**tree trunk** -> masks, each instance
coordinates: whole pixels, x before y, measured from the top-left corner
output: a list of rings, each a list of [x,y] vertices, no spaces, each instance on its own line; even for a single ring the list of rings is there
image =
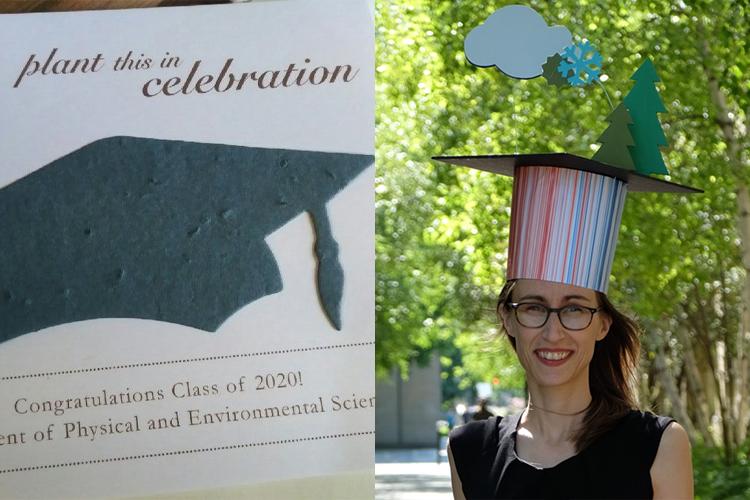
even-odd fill
[[[745,345],[750,339],[750,284],[747,280],[750,275],[750,195],[747,187],[743,184],[738,187],[738,225],[742,243],[742,263],[746,273],[746,280],[742,297],[741,326],[737,332],[736,347],[737,360],[734,366],[734,371],[733,375],[736,381],[737,391],[735,395],[735,413],[737,420],[737,436],[740,443],[744,441],[747,436],[747,430],[750,422],[746,422],[748,413],[748,403],[746,397],[748,390],[748,360]]]
[[[683,399],[680,397],[679,390],[671,373],[666,363],[666,357],[663,340],[655,333],[655,329],[649,327],[648,339],[656,354],[653,364],[654,372],[655,377],[662,389],[665,399],[670,403],[672,415],[681,423],[691,437],[696,435],[695,427],[686,410]]]
[[[730,348],[726,355],[735,357],[728,364],[732,372],[725,375],[734,379],[732,385],[733,390],[722,403],[722,427],[725,435],[723,440],[727,447],[724,454],[728,462],[733,460],[734,450],[740,444],[738,439],[746,434],[747,422],[745,422],[746,414],[742,400],[745,393],[747,384],[745,374],[747,362],[744,345],[750,335],[750,200],[748,194],[748,188],[742,176],[737,174],[737,217],[738,232],[741,241],[742,265],[745,272],[740,313],[740,324],[737,334],[728,343]],[[721,87],[713,64],[711,52],[704,26],[700,20],[696,24],[698,37],[697,42],[703,68],[707,78],[710,96],[716,112],[716,122],[720,129],[727,147],[727,158],[734,171],[739,174],[743,167],[741,142],[737,135],[736,113],[732,113]]]
[[[695,403],[693,406],[696,417],[696,424],[704,443],[712,447],[716,445],[711,429],[710,413],[708,412],[709,408],[706,403],[708,400],[702,381],[699,370],[699,366],[694,353],[693,342],[689,339],[686,331],[679,326],[675,329],[677,337],[684,349],[683,360],[687,383],[688,390],[694,398]]]

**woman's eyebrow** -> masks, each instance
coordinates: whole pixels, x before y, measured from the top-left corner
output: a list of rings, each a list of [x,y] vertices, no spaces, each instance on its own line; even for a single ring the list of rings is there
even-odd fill
[[[543,297],[539,295],[525,295],[518,299],[518,303],[527,300],[537,300],[541,302],[547,302],[547,300]]]
[[[594,300],[590,298],[580,295],[567,295],[563,298],[566,300],[574,299],[587,300]]]

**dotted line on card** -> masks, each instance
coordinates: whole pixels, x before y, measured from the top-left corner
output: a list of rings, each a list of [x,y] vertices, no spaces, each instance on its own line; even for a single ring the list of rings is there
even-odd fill
[[[12,375],[0,377],[0,381],[7,381],[43,377],[48,377],[81,373],[87,373],[143,367],[170,365],[231,359],[256,357],[272,355],[337,349],[367,346],[373,346],[375,341],[355,343],[308,347],[279,350],[264,351],[223,355],[201,357],[171,360],[157,361],[97,367],[74,369],[49,372],[16,375]]]
[[[21,467],[10,469],[0,469],[0,475],[3,474],[69,467],[74,467],[86,465],[111,463],[154,458],[222,451],[256,447],[290,444],[302,442],[363,436],[370,435],[375,435],[374,431],[345,433],[316,436],[270,441],[254,442],[208,448],[204,448],[163,452],[128,456],[105,458],[55,464]]]

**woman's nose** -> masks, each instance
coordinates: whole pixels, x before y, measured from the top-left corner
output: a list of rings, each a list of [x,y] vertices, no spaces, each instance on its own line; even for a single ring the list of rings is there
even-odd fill
[[[543,337],[547,340],[551,342],[561,339],[564,335],[564,328],[560,321],[559,315],[556,313],[551,313],[546,324],[544,325],[543,330]]]

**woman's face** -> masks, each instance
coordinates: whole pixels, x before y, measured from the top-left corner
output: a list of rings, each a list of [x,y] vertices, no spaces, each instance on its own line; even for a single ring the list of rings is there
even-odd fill
[[[530,328],[520,324],[514,312],[503,307],[501,313],[506,330],[515,340],[517,354],[530,382],[542,386],[556,386],[568,384],[588,384],[588,368],[594,352],[595,343],[605,337],[611,324],[611,318],[602,311],[595,313],[590,325],[582,330],[570,330],[563,327],[557,314],[551,312],[547,321],[542,327]],[[550,308],[560,308],[568,306],[580,306],[597,309],[600,305],[595,291],[570,285],[538,280],[518,280],[512,292],[509,302],[541,304]],[[544,309],[532,306],[531,309],[534,314]]]

